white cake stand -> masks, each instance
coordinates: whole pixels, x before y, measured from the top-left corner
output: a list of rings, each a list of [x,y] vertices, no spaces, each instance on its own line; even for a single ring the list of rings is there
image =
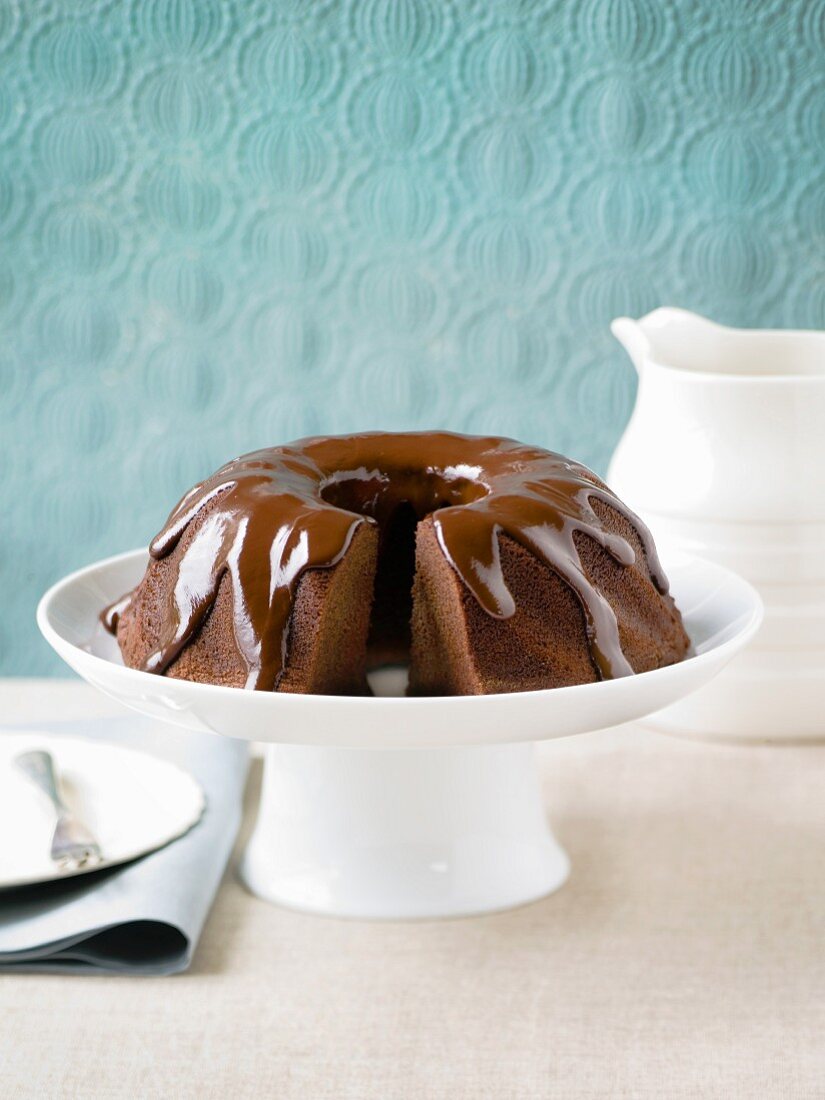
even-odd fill
[[[38,609],[38,623],[45,637],[67,663],[97,688],[136,710],[175,725],[265,743],[265,771],[259,818],[242,863],[242,879],[256,895],[296,908],[331,915],[374,918],[446,917],[494,911],[537,899],[560,887],[569,873],[569,861],[546,825],[533,742],[600,729],[643,717],[679,699],[710,681],[755,633],[762,616],[761,600],[750,585],[724,568],[691,558],[668,563],[668,572],[696,654],[678,665],[628,678],[561,689],[480,697],[403,698],[403,673],[376,676],[376,698],[259,693],[164,678],[123,667],[115,642],[98,623],[99,610],[138,582],[147,562],[145,551],[117,556],[70,575],[47,592]]]

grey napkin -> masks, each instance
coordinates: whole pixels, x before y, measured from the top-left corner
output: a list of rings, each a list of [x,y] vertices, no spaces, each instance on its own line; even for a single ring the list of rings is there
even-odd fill
[[[94,738],[146,751],[174,762],[196,777],[205,792],[206,806],[202,818],[188,833],[159,850],[128,864],[52,883],[0,891],[0,970],[159,975],[181,972],[188,967],[232,849],[241,818],[243,792],[248,763],[248,744],[206,734],[193,733],[128,715],[121,719],[14,726],[15,733],[35,728],[55,735]]]

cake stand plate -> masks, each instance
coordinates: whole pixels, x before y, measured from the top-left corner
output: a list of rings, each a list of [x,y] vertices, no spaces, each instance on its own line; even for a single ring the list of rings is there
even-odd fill
[[[253,893],[288,906],[330,915],[375,918],[443,917],[494,911],[538,899],[562,885],[570,863],[546,824],[533,742],[597,730],[645,717],[708,683],[753,636],[763,616],[759,596],[750,585],[723,567],[687,557],[666,563],[673,591],[693,643],[693,655],[678,665],[621,679],[558,689],[487,696],[403,698],[404,672],[388,670],[372,678],[376,697],[318,696],[252,692],[161,677],[123,667],[116,643],[99,625],[99,610],[138,582],[148,559],[144,550],[114,557],[70,575],[47,592],[37,611],[42,634],[66,662],[90,683],[129,707],[177,726],[265,743],[265,771],[258,821],[243,858],[241,874]]]

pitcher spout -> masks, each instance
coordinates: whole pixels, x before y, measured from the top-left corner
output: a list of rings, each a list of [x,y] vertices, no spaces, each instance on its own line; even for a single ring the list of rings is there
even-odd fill
[[[620,317],[613,320],[610,326],[612,334],[622,344],[638,373],[641,373],[645,361],[650,353],[650,340],[641,322],[627,317]]]
[[[614,335],[625,348],[638,371],[647,363],[690,370],[702,369],[710,356],[718,353],[719,344],[730,331],[702,316],[680,308],[665,306],[656,309],[637,320],[621,317],[612,322],[611,329]]]

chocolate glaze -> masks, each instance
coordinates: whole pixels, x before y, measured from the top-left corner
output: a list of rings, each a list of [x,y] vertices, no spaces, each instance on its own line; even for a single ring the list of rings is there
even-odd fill
[[[623,676],[633,672],[621,649],[615,613],[584,572],[574,537],[578,532],[595,540],[616,562],[629,567],[636,557],[628,541],[605,530],[590,502],[598,499],[627,518],[639,534],[653,583],[663,595],[668,589],[649,531],[588,469],[562,456],[507,439],[435,433],[372,433],[342,437],[318,437],[255,452],[231,461],[183,497],[149,547],[153,559],[169,556],[199,512],[206,512],[176,564],[176,574],[165,611],[160,645],[145,661],[144,670],[163,674],[198,630],[213,605],[223,576],[229,576],[234,612],[234,641],[248,671],[246,687],[274,691],[285,668],[291,612],[298,583],[305,570],[332,567],[341,559],[360,524],[378,524],[380,532],[397,507],[408,502],[420,519],[432,513],[443,554],[482,608],[494,618],[509,618],[516,610],[500,566],[498,536],[504,534],[523,544],[567,582],[582,606],[591,657],[602,679]],[[103,612],[103,621],[113,633],[129,599],[128,594]]]

